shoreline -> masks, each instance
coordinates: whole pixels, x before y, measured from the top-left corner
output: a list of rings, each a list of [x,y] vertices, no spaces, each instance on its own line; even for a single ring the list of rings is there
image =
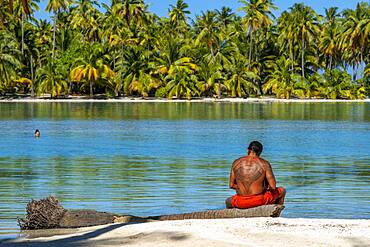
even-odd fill
[[[0,241],[0,246],[76,246],[105,246],[112,247],[125,245],[134,246],[181,246],[185,247],[202,246],[213,247],[232,246],[354,246],[370,246],[370,219],[361,220],[341,219],[265,218],[241,218],[236,219],[191,220],[165,221],[136,224],[114,224],[75,229],[63,232],[67,235],[55,235],[51,237],[38,237],[41,235],[35,235],[36,238],[22,238]],[[46,230],[45,233],[53,231],[57,234],[56,230]],[[64,234],[60,230],[59,234]]]
[[[83,103],[87,102],[96,103],[100,102],[107,103],[174,103],[187,102],[194,103],[369,103],[370,99],[357,100],[339,99],[291,99],[263,98],[224,98],[220,99],[210,98],[197,98],[189,100],[185,99],[180,99],[150,98],[145,98],[137,97],[139,98],[126,97],[110,99],[91,99],[77,96],[79,97],[73,97],[62,99],[38,98],[18,98],[0,99],[0,103],[12,103],[10,102],[19,103],[60,103],[64,102],[71,103]]]

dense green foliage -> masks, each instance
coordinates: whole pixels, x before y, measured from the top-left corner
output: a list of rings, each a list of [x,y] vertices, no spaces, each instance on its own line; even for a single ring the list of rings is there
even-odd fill
[[[279,98],[304,98],[361,99],[369,95],[370,67],[370,7],[368,3],[359,3],[355,10],[347,9],[339,13],[336,7],[327,9],[324,16],[320,16],[311,8],[300,3],[294,5],[275,19],[271,11],[276,8],[271,0],[241,0],[239,12],[234,14],[230,8],[224,7],[220,10],[206,11],[191,21],[189,17],[188,5],[182,0],[170,6],[168,17],[161,18],[149,12],[143,0],[113,0],[111,4],[100,6],[93,0],[48,0],[47,10],[52,14],[52,22],[34,19],[33,14],[38,8],[38,0],[4,0],[0,12],[0,94],[30,93],[31,96],[49,94],[54,98],[73,94],[94,96],[101,93],[111,97],[124,96],[151,96],[172,98],[213,97],[244,97],[266,95],[273,95]]]

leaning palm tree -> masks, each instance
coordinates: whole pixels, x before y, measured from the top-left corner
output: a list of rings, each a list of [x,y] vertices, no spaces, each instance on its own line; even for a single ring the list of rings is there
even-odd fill
[[[49,0],[48,5],[47,3],[46,11],[50,12],[53,11],[53,17],[54,21],[53,28],[53,38],[52,55],[52,59],[54,59],[55,53],[56,34],[57,22],[58,14],[61,10],[65,10],[68,6],[70,3],[70,1],[68,0]]]

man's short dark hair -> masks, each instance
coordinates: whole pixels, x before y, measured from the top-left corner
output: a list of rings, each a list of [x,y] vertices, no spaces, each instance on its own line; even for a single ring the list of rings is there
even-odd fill
[[[256,141],[253,141],[249,144],[248,149],[249,150],[250,150],[254,152],[259,156],[262,152],[263,148],[263,146],[260,142]]]

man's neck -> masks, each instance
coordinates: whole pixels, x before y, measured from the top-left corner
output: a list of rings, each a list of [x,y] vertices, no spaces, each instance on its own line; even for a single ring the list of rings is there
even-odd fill
[[[250,157],[259,157],[259,155],[258,155],[254,152],[249,152],[248,155]]]

